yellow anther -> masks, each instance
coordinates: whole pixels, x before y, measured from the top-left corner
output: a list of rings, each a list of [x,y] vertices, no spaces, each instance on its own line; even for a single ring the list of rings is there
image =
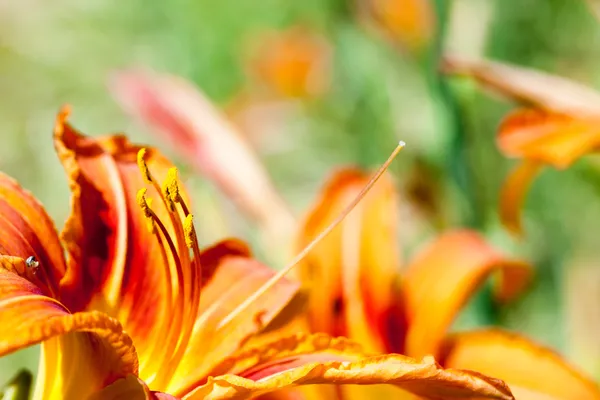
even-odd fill
[[[169,182],[167,180],[163,182],[162,189],[162,193],[165,203],[167,207],[170,212],[175,212],[175,204],[171,198]]]
[[[170,197],[173,202],[178,202],[179,200],[178,176],[178,171],[176,167],[171,167],[168,171],[166,183],[168,187],[168,192]]]
[[[152,183],[152,178],[148,167],[145,160],[146,152],[147,152],[146,148],[143,148],[138,151],[137,156],[137,163],[142,175],[147,183]]]
[[[151,210],[151,203],[152,199],[146,199],[147,188],[141,188],[137,193],[136,199],[138,204],[145,216],[148,230],[153,234],[155,230],[154,218],[153,220],[153,214]]]
[[[151,217],[151,213],[150,208],[148,202],[146,198],[147,189],[145,188],[141,188],[137,193],[136,197],[138,205],[142,210],[143,211],[145,216],[147,217]]]
[[[196,233],[193,224],[193,218],[192,214],[188,214],[183,222],[183,227],[186,246],[191,249],[196,243]]]

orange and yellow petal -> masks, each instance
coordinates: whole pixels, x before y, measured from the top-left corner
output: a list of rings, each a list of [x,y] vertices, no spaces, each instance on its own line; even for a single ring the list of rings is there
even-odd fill
[[[246,255],[235,241],[225,241],[205,251],[201,257],[204,266],[214,265],[214,271],[205,284],[201,295],[199,312],[191,339],[185,354],[178,367],[175,375],[168,387],[167,392],[179,395],[192,385],[206,378],[207,374],[222,360],[234,353],[247,341],[262,330],[278,315],[295,296],[299,287],[297,283],[287,280],[282,280],[246,308],[239,309],[246,299],[261,287],[274,275],[274,271]]]
[[[399,257],[397,226],[397,199],[394,186],[389,176],[384,175],[350,215],[300,263],[298,269],[301,279],[310,292],[309,311],[309,321],[313,331],[347,336],[360,342],[373,351],[402,351],[404,329],[403,302],[397,280]],[[303,247],[321,232],[357,195],[368,181],[369,177],[357,170],[347,169],[338,172],[330,179],[317,203],[308,215],[300,232],[299,245]]]
[[[55,297],[59,296],[59,282],[65,272],[65,264],[62,248],[54,224],[40,203],[29,193],[10,177],[0,173],[0,233],[0,254],[28,259],[30,257],[35,257],[31,267],[29,278],[44,290],[45,294]]]
[[[406,339],[406,350],[408,355],[420,357],[429,354],[436,354],[439,345],[457,314],[470,297],[493,272],[501,272],[500,280],[495,288],[498,300],[507,301],[516,296],[529,283],[532,272],[531,267],[524,262],[512,259],[493,248],[483,238],[473,231],[461,230],[447,233],[436,239],[418,254],[412,261],[404,277],[405,291],[408,304],[408,331]]]
[[[500,151],[507,156],[524,158],[551,165],[560,169],[565,168],[584,155],[596,150],[600,147],[600,118],[583,118],[537,109],[525,109],[514,112],[504,119],[498,130],[497,140]]]
[[[474,372],[441,368],[431,357],[419,360],[395,354],[380,356],[365,356],[358,345],[341,338],[335,339],[323,334],[310,335],[298,335],[289,337],[269,346],[244,352],[231,359],[230,374],[212,377],[203,385],[186,395],[185,399],[245,399],[267,393],[300,385],[329,384],[353,384],[358,385],[391,384],[427,399],[477,398],[482,399],[513,399],[511,392],[503,382]]]
[[[522,227],[520,215],[520,211],[524,202],[527,191],[535,178],[540,172],[543,166],[540,162],[524,160],[511,172],[504,182],[501,190],[499,206],[499,213],[501,221],[506,228],[514,234],[519,235],[522,233]]]
[[[442,363],[447,367],[473,370],[496,377],[505,381],[519,400],[559,400],[584,399],[589,400],[600,399],[600,387],[589,378],[585,376],[558,354],[521,336],[497,330],[482,330],[455,334],[447,339],[442,350]]]
[[[137,153],[141,148],[128,142],[126,138],[118,135],[96,139],[84,135],[73,128],[67,121],[69,110],[64,108],[57,118],[54,135],[55,145],[60,159],[68,175],[72,192],[72,212],[61,235],[66,247],[68,256],[68,269],[61,283],[61,299],[72,312],[90,309],[103,311],[121,321],[136,343],[142,364],[165,327],[164,320],[173,310],[168,305],[167,287],[170,283],[162,247],[148,228],[148,221],[139,206],[136,193],[147,185],[137,164]],[[149,148],[144,161],[158,180],[164,178],[171,164],[156,151]],[[153,198],[154,212],[162,217],[163,221],[169,221],[168,212],[155,188],[150,186],[147,193],[148,198]],[[188,254],[188,249],[181,242],[180,246]],[[173,225],[166,225],[172,233]]]
[[[95,312],[83,312],[72,314],[59,302],[42,294],[40,290],[29,281],[6,269],[0,267],[0,320],[4,322],[0,334],[0,355],[5,355],[25,347],[42,342],[42,354],[39,377],[36,388],[36,398],[80,398],[92,393],[120,378],[137,373],[138,363],[136,352],[130,337],[124,332],[119,322],[103,313]],[[4,256],[0,256],[3,260],[2,264],[15,263],[17,259],[13,257],[7,260]]]

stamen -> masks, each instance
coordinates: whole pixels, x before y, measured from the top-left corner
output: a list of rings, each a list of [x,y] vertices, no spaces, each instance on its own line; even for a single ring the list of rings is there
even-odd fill
[[[187,213],[183,222],[183,229],[186,246],[193,251],[193,257],[190,270],[191,274],[190,278],[191,288],[188,318],[185,318],[184,323],[181,329],[182,334],[175,353],[170,362],[166,366],[166,370],[170,369],[174,371],[186,351],[196,320],[200,304],[201,287],[202,277],[202,271],[200,263],[200,251],[193,223],[193,215]],[[179,204],[185,204],[182,200]]]
[[[200,252],[194,229],[191,215],[181,196],[178,185],[178,174],[176,168],[170,168],[167,173],[167,177],[160,188],[157,180],[153,176],[145,161],[145,150],[139,150],[138,155],[138,165],[145,179],[155,190],[167,211],[170,226],[166,225],[150,207],[150,199],[146,198],[147,189],[139,190],[137,200],[156,236],[163,255],[168,274],[172,298],[170,303],[174,309],[173,321],[161,341],[167,345],[157,347],[153,352],[153,358],[160,367],[162,372],[155,371],[150,376],[152,383],[159,386],[169,381],[175,371],[175,367],[182,357],[189,341],[199,308],[201,281]],[[195,258],[191,261],[190,248]],[[180,205],[181,209],[177,209],[176,204]]]
[[[165,183],[168,189],[169,197],[174,204],[180,200],[178,182],[178,171],[176,167],[172,167],[168,170],[167,177]]]
[[[150,233],[155,233],[156,229],[155,230],[155,225],[153,217],[153,213],[151,210],[151,199],[146,198],[147,188],[142,188],[137,192],[136,199],[139,206],[142,210],[146,219],[147,228]]]
[[[193,249],[193,246],[198,244],[197,243],[195,230],[193,224],[193,214],[188,214],[185,218],[183,225],[184,234],[186,245],[189,249]]]
[[[145,161],[145,156],[147,152],[146,148],[143,148],[138,151],[137,156],[137,160],[138,168],[139,168],[146,183],[151,184],[153,180],[152,179],[150,172],[147,165]]]
[[[388,168],[391,163],[398,154],[405,146],[405,141],[400,141],[392,153],[371,178],[369,181],[352,202],[341,212],[339,216],[318,235],[301,251],[295,256],[293,260],[280,270],[270,279],[231,312],[221,321],[220,325],[223,326],[235,318],[245,310],[262,295],[276,284],[289,272],[309,254],[312,249],[331,233],[359,203]]]

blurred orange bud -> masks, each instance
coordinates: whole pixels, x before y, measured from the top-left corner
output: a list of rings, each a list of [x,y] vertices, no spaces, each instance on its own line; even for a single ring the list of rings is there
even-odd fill
[[[253,44],[254,49],[250,58],[249,72],[271,91],[281,96],[297,98],[316,96],[326,91],[330,84],[331,50],[330,45],[322,35],[303,27],[294,27],[284,31],[268,33],[258,36]]]
[[[434,9],[431,0],[358,0],[358,6],[359,16],[364,22],[378,30],[388,39],[413,51],[419,50],[429,42],[433,34],[436,21]]]

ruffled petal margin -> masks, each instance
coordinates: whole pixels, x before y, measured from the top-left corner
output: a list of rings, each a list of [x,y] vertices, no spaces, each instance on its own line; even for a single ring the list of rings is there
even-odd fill
[[[123,330],[119,322],[102,313],[96,312],[84,312],[72,314],[59,302],[43,295],[39,289],[27,280],[4,268],[0,268],[0,320],[4,321],[0,336],[0,357],[25,347],[42,342],[42,357],[36,394],[48,398],[83,398],[117,379],[138,372],[138,364],[137,355],[131,339]],[[12,265],[16,271],[23,268],[24,260],[14,257],[0,256],[2,266]]]
[[[400,355],[365,356],[358,345],[343,338],[332,338],[323,334],[309,335],[298,335],[286,338],[263,348],[246,351],[229,360],[228,370],[234,373],[209,378],[206,383],[185,396],[186,400],[246,399],[270,392],[300,385],[325,384],[356,384],[360,385],[383,384],[393,384],[409,392],[431,399],[477,398],[482,399],[514,399],[509,389],[502,381],[484,376],[473,372],[442,368],[429,356],[420,361]]]

